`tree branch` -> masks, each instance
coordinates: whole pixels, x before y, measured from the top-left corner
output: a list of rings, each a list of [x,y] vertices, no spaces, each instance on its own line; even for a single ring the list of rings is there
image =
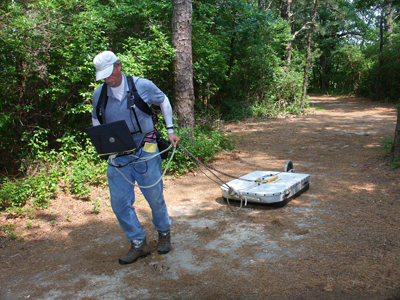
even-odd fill
[[[306,25],[313,24],[313,22],[311,21],[307,22],[301,27],[303,28],[301,28],[293,34],[292,42],[293,41],[295,40],[297,35],[304,30],[308,29],[308,26]]]

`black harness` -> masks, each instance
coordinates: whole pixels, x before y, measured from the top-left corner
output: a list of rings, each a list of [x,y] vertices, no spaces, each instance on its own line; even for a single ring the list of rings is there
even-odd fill
[[[136,119],[139,129],[139,130],[131,134],[142,133],[141,127],[138,119],[136,113],[134,106],[135,106],[143,112],[147,114],[152,117],[154,126],[158,121],[158,117],[139,95],[132,77],[131,76],[127,77],[128,86],[129,90],[127,96],[127,109],[132,111]],[[101,92],[96,108],[96,113],[100,124],[106,124],[106,108],[108,100],[107,91],[107,85],[103,84]],[[166,141],[154,127],[154,132],[155,136],[154,138],[157,142],[160,151],[161,151],[169,147],[169,142]],[[168,151],[161,154],[161,159],[166,159],[168,156]]]
[[[153,117],[154,125],[158,120],[157,116],[152,110],[144,101],[140,96],[137,90],[134,82],[131,76],[127,77],[128,86],[127,103],[127,109],[129,110],[131,109],[136,119],[139,129],[137,132],[134,132],[131,134],[142,133],[141,127],[136,114],[134,107],[135,106],[145,113]],[[96,111],[97,117],[101,125],[106,123],[106,109],[108,100],[107,91],[107,85],[103,84],[100,96],[96,107]]]

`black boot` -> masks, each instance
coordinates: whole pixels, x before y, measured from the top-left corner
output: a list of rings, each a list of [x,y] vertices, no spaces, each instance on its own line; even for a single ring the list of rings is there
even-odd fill
[[[147,245],[146,238],[145,238],[140,245],[135,245],[132,241],[131,243],[131,247],[127,254],[126,254],[119,259],[119,264],[124,265],[134,263],[137,259],[141,257],[145,257],[151,254],[149,246]]]
[[[157,249],[159,254],[167,254],[171,249],[171,234],[169,230],[166,232],[164,232],[158,231],[158,247]]]

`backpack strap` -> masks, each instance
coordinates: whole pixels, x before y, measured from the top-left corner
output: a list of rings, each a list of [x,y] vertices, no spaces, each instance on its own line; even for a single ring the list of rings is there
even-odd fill
[[[129,89],[127,97],[127,108],[128,110],[132,109],[138,124],[141,133],[140,125],[137,118],[136,113],[134,109],[135,104],[140,110],[149,115],[153,117],[154,124],[158,122],[158,118],[156,114],[152,110],[144,101],[140,96],[137,90],[132,77],[131,76],[127,76],[128,87]],[[96,111],[97,117],[101,125],[106,123],[106,116],[105,112],[108,100],[107,91],[107,85],[103,84],[99,99],[96,107]]]
[[[151,116],[155,125],[158,121],[158,117],[148,105],[144,101],[137,91],[134,81],[132,76],[127,76],[128,88],[129,88],[127,106],[128,104],[128,109],[132,109],[134,112],[136,118],[136,114],[134,110],[133,105],[135,105],[142,111],[147,114]]]
[[[105,84],[103,84],[101,92],[96,108],[96,114],[100,124],[102,124],[106,123],[105,109],[107,105],[108,100],[107,91],[107,85]]]
[[[130,94],[127,101],[128,109],[132,108],[134,103],[141,111],[142,111],[151,116],[153,115],[153,112],[151,108],[146,104],[137,91],[135,84],[132,77],[131,76],[127,76],[128,85]]]

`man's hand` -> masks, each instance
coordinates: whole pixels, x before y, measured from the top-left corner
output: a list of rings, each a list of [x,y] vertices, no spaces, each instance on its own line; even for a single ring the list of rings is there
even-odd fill
[[[179,143],[180,140],[178,136],[174,133],[168,133],[168,136],[169,140],[173,146],[174,147],[176,147]]]

